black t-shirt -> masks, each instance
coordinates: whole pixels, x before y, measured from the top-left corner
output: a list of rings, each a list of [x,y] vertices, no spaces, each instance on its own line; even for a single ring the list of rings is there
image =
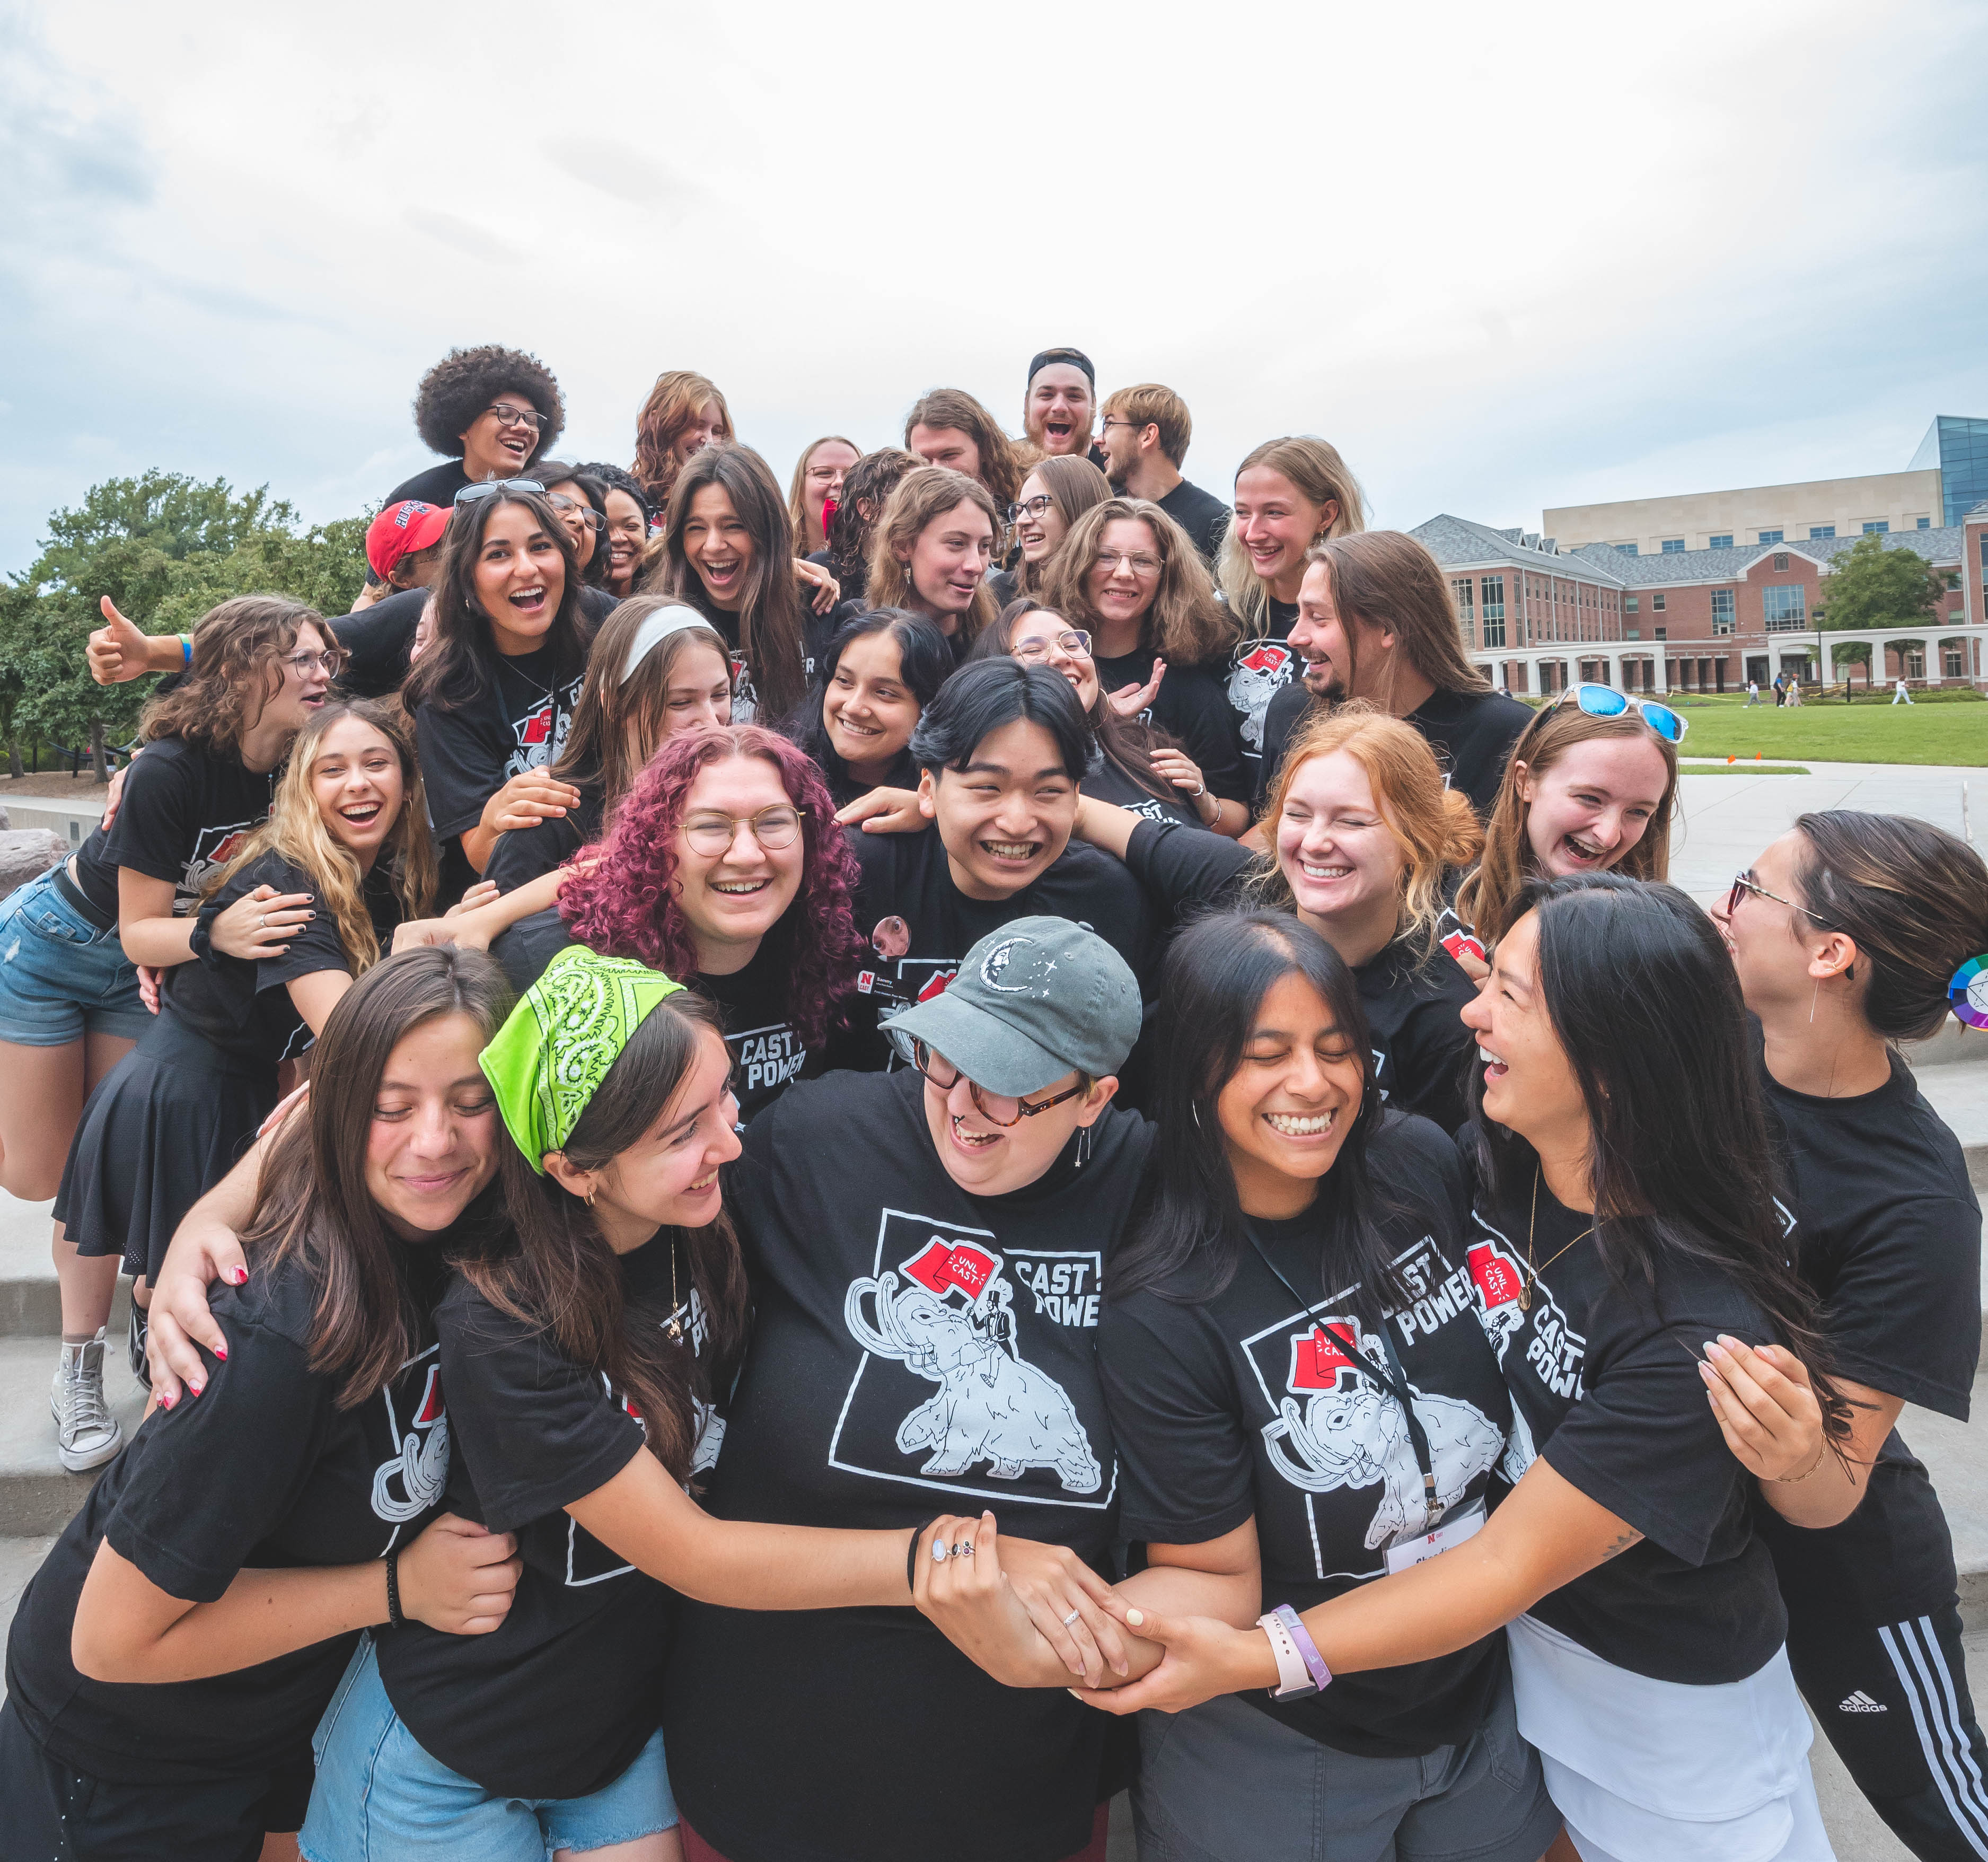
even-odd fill
[[[272,851],[250,862],[221,887],[201,914],[206,923],[259,885],[269,885],[279,894],[311,894],[316,915],[292,936],[282,955],[255,961],[215,953],[214,963],[191,962],[168,969],[164,985],[164,1010],[200,1035],[219,1051],[250,1064],[271,1069],[302,1053],[316,1038],[288,993],[289,982],[324,971],[352,974],[352,964],[340,941],[334,917],[306,873]],[[367,877],[363,896],[380,949],[387,951],[401,916],[388,870],[377,865]]]
[[[1530,707],[1496,691],[1456,692],[1439,690],[1403,721],[1415,727],[1429,742],[1445,774],[1445,786],[1466,792],[1480,816],[1488,816],[1495,803],[1511,748],[1534,715]],[[1290,738],[1314,702],[1300,679],[1276,694],[1266,714],[1256,799],[1259,805],[1267,796]]]
[[[1212,1299],[1188,1301],[1149,1289],[1106,1303],[1099,1342],[1104,1381],[1123,1469],[1121,1533],[1128,1540],[1201,1544],[1256,1519],[1266,1609],[1286,1602],[1301,1611],[1387,1573],[1387,1546],[1425,1531],[1424,1482],[1399,1402],[1333,1341],[1351,1340],[1388,1375],[1395,1366],[1354,1306],[1358,1282],[1325,1295],[1315,1217],[1250,1222],[1253,1235],[1309,1311],[1247,1245],[1230,1286]],[[1499,1369],[1479,1323],[1466,1254],[1467,1181],[1452,1141],[1426,1121],[1388,1117],[1369,1151],[1374,1177],[1399,1208],[1381,1225],[1412,1301],[1386,1316],[1395,1359],[1415,1399],[1449,1523],[1480,1512],[1504,1443],[1511,1410]],[[1248,1703],[1321,1743],[1364,1756],[1405,1757],[1466,1742],[1480,1729],[1504,1672],[1504,1637],[1496,1634],[1448,1657],[1344,1677],[1315,1698],[1280,1704],[1253,1691]]]
[[[451,509],[455,495],[471,483],[462,458],[459,457],[445,461],[404,481],[387,495],[382,509],[410,498]]]
[[[329,623],[337,640],[353,656],[340,677],[340,688],[360,698],[385,698],[397,691],[410,667],[412,644],[423,609],[432,590],[418,588],[397,591],[363,610],[332,619]],[[580,608],[588,623],[597,627],[617,604],[610,590],[584,584],[578,593]]]
[[[506,1796],[560,1799],[589,1794],[618,1778],[654,1732],[677,1603],[675,1594],[594,1539],[563,1509],[605,1485],[645,1448],[642,1423],[598,1371],[579,1366],[561,1353],[545,1325],[501,1313],[458,1276],[444,1293],[435,1316],[455,1438],[447,1505],[454,1512],[516,1536],[524,1571],[503,1624],[486,1636],[451,1637],[415,1622],[377,1634],[381,1678],[395,1709],[425,1752],[488,1789]],[[663,1235],[619,1260],[631,1323],[678,1321],[690,1349],[702,1341],[702,1314],[680,1259],[681,1303],[673,1303],[670,1237]],[[700,1404],[705,1428],[692,1466],[705,1466],[723,1428],[714,1410]]]
[[[1168,495],[1154,502],[1185,532],[1210,568],[1215,564],[1231,517],[1230,507],[1207,492],[1183,478]]]
[[[254,772],[245,768],[237,752],[162,737],[147,744],[127,771],[120,807],[109,829],[97,827],[83,842],[76,857],[82,889],[99,910],[115,918],[119,911],[117,869],[120,867],[174,884],[174,915],[184,917],[195,909],[202,887],[238,853],[250,833],[268,817],[277,772]]]
[[[1771,1337],[1761,1313],[1730,1279],[1707,1266],[1666,1254],[1657,1261],[1654,1288],[1635,1268],[1620,1280],[1610,1276],[1589,1229],[1593,1218],[1566,1209],[1540,1184],[1533,1230],[1528,1197],[1500,1208],[1479,1189],[1468,1259],[1483,1323],[1499,1355],[1513,1403],[1512,1435],[1499,1472],[1514,1485],[1537,1455],[1591,1499],[1645,1536],[1637,1543],[1534,1603],[1530,1614],[1604,1659],[1639,1674],[1698,1686],[1735,1682],[1756,1673],[1783,1644],[1787,1620],[1770,1556],[1750,1522],[1753,1479],[1726,1447],[1697,1369],[1703,1342],[1724,1332],[1756,1345]],[[1537,1281],[1526,1266],[1530,1229]]]
[[[1378,1088],[1391,1107],[1428,1117],[1446,1131],[1454,1131],[1465,1120],[1465,1067],[1473,1038],[1459,1018],[1461,1007],[1476,999],[1476,987],[1445,948],[1425,957],[1420,941],[1398,938],[1353,972],[1368,1023]],[[1258,857],[1234,840],[1203,830],[1153,822],[1134,827],[1128,849],[1127,864],[1172,918],[1194,905],[1222,906],[1234,903]]]
[[[791,969],[791,933],[776,925],[746,967],[725,975],[689,975],[678,978],[719,1009],[733,1067],[732,1080],[742,1123],[751,1120],[796,1079],[812,1077],[824,1070],[824,1055],[803,1046],[788,1009]],[[536,982],[559,951],[576,943],[556,906],[519,921],[493,943],[492,950],[520,995]]]
[[[583,681],[583,667],[563,681],[553,648],[543,647],[519,657],[489,654],[484,661],[485,685],[480,694],[449,709],[431,699],[415,714],[418,743],[434,835],[444,846],[441,904],[452,903],[476,877],[459,845],[462,834],[478,825],[485,804],[511,778],[528,770],[549,768],[562,753]]]
[[[1780,1142],[1783,1210],[1791,1223],[1799,1269],[1820,1299],[1838,1368],[1843,1377],[1965,1422],[1980,1350],[1980,1214],[1959,1143],[1919,1093],[1909,1069],[1895,1055],[1888,1083],[1870,1094],[1828,1100],[1790,1091],[1762,1069],[1768,1107]],[[1865,1499],[1847,1521],[1821,1532],[1790,1527],[1763,1504],[1756,1509],[1786,1593],[1863,1624],[1890,1624],[1944,1607],[1956,1588],[1951,1537],[1927,1472],[1894,1429],[1881,1450]]]
[[[245,1287],[214,1286],[209,1297],[229,1347],[198,1399],[150,1414],[123,1451],[111,1463],[22,1595],[8,1642],[7,1695],[36,1739],[57,1759],[94,1776],[130,1783],[174,1784],[238,1776],[309,1757],[309,1739],[353,1650],[357,1634],[345,1634],[235,1673],[175,1684],[106,1684],[83,1678],[70,1663],[71,1628],[84,1581],[103,1539],[168,1595],[198,1603],[218,1600],[242,1569],[342,1566],[377,1558],[411,1543],[440,1509],[451,1451],[435,1346],[428,1340],[376,1396],[347,1411],[336,1406],[340,1377],[316,1374],[308,1366],[316,1289],[308,1270],[296,1262],[255,1272]],[[403,1255],[419,1309],[425,1312],[438,1271],[432,1246]]]
[[[1223,673],[1226,699],[1236,716],[1240,755],[1252,794],[1256,792],[1259,765],[1264,758],[1266,712],[1276,694],[1303,673],[1303,657],[1287,644],[1288,632],[1297,614],[1297,605],[1266,598],[1267,625],[1263,634],[1246,636],[1232,651]]]
[[[746,1246],[756,1308],[753,1343],[733,1395],[707,1504],[720,1517],[853,1529],[905,1529],[941,1512],[994,1509],[1005,1531],[1068,1546],[1100,1570],[1113,1539],[1116,1466],[1094,1351],[1100,1274],[1128,1214],[1152,1134],[1141,1120],[1111,1107],[1097,1123],[1090,1159],[1077,1169],[1070,1149],[1036,1185],[1005,1197],[975,1198],[952,1183],[933,1150],[917,1074],[836,1074],[794,1087],[749,1129],[728,1196]],[[665,1731],[673,1783],[688,1821],[732,1862],[926,1862],[935,1847],[965,1862],[1060,1862],[1088,1840],[1105,1724],[1060,1688],[1011,1689],[993,1681],[908,1607],[766,1614],[687,1604],[668,1686]],[[779,1755],[776,1764],[741,1766],[751,1752]]]
[[[1239,720],[1215,675],[1204,667],[1170,664],[1152,705],[1138,717],[1172,737],[1201,769],[1210,789],[1219,796],[1246,803],[1249,800],[1250,779],[1243,768],[1238,734]],[[1130,686],[1142,687],[1151,676],[1155,654],[1149,648],[1141,648],[1127,654],[1096,658],[1094,663],[1101,688],[1107,694]]]
[[[1111,803],[1151,820],[1170,820],[1185,825],[1199,827],[1202,825],[1185,791],[1174,790],[1174,799],[1162,802],[1107,759],[1100,756],[1096,768],[1082,779],[1079,788],[1084,795]]]
[[[816,764],[837,809],[882,786],[915,790],[918,782],[918,771],[911,758],[908,747],[900,752],[880,782],[860,781],[852,776],[848,765],[832,749],[824,745]]]
[[[938,830],[932,825],[914,833],[869,834],[857,828],[844,830],[863,870],[854,905],[857,929],[872,945],[874,966],[859,974],[857,993],[874,1012],[852,1004],[852,1019],[859,1033],[866,1035],[888,1015],[943,990],[965,954],[981,938],[1020,917],[1038,914],[1061,917],[1090,927],[1119,952],[1144,984],[1154,929],[1144,894],[1124,864],[1075,840],[1036,880],[1006,900],[987,902],[969,898],[954,884]],[[883,1066],[890,1056],[881,1035],[857,1044],[869,1065]]]
[[[597,782],[576,784],[582,798],[577,807],[564,816],[543,818],[534,827],[506,831],[497,836],[482,875],[506,893],[560,867],[581,847],[601,839],[604,818],[604,788]]]

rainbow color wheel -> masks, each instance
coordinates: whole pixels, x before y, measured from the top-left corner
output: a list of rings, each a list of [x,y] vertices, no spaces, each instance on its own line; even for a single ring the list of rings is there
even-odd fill
[[[1954,1013],[1962,1023],[1976,1029],[1988,1029],[1988,953],[1969,959],[1955,973],[1949,987],[1949,999]]]

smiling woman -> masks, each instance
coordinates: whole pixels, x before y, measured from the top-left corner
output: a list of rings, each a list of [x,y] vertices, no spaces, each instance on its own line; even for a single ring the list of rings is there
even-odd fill
[[[978,480],[945,467],[927,466],[907,472],[892,492],[869,538],[866,599],[872,607],[901,607],[928,617],[953,640],[955,652],[962,655],[997,611],[986,581],[1002,529],[997,502]]]
[[[411,498],[447,508],[464,485],[516,475],[556,442],[564,425],[565,406],[556,379],[534,356],[490,344],[467,350],[453,350],[423,377],[414,404],[417,427],[424,442],[450,461],[410,478],[387,495],[387,505]]]
[[[305,921],[255,961],[213,953],[168,972],[158,1015],[134,1050],[91,1097],[71,1151],[56,1208],[83,1253],[121,1255],[130,1274],[150,1279],[181,1215],[225,1174],[276,1101],[278,1064],[307,1048],[333,1006],[390,942],[394,925],[429,908],[435,874],[420,776],[404,727],[384,706],[326,707],[299,734],[265,825],[248,836],[236,859],[209,884],[194,938],[209,952],[212,925],[235,904],[265,886],[309,901]]]

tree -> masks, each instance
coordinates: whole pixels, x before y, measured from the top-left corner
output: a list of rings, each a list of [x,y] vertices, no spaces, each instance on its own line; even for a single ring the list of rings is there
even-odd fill
[[[1837,556],[1819,589],[1817,605],[1824,617],[1819,623],[1825,632],[1936,623],[1946,590],[1945,577],[1907,545],[1887,549],[1885,537],[1868,534],[1859,539],[1850,550]],[[1854,649],[1844,648],[1838,657],[1848,657]]]
[[[154,471],[93,486],[79,507],[53,513],[42,554],[27,572],[0,589],[0,721],[18,768],[18,735],[32,730],[73,750],[90,745],[100,781],[106,776],[100,745],[129,739],[149,691],[147,681],[103,688],[90,680],[83,652],[88,634],[102,623],[99,601],[105,596],[149,632],[184,632],[218,601],[250,592],[289,594],[332,615],[347,612],[363,580],[364,515],[299,531],[294,508],[269,498],[265,487],[237,496],[223,479],[205,484],[183,475]]]

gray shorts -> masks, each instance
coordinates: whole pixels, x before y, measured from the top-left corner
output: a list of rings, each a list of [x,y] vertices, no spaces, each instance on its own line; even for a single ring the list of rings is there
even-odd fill
[[[1538,1756],[1519,1734],[1509,1681],[1500,1691],[1486,1725],[1471,1741],[1415,1758],[1361,1758],[1316,1742],[1230,1695],[1174,1716],[1148,1712],[1141,1715],[1141,1772],[1132,1793],[1141,1862],[1537,1862],[1559,1831],[1562,1819],[1546,1791]]]

